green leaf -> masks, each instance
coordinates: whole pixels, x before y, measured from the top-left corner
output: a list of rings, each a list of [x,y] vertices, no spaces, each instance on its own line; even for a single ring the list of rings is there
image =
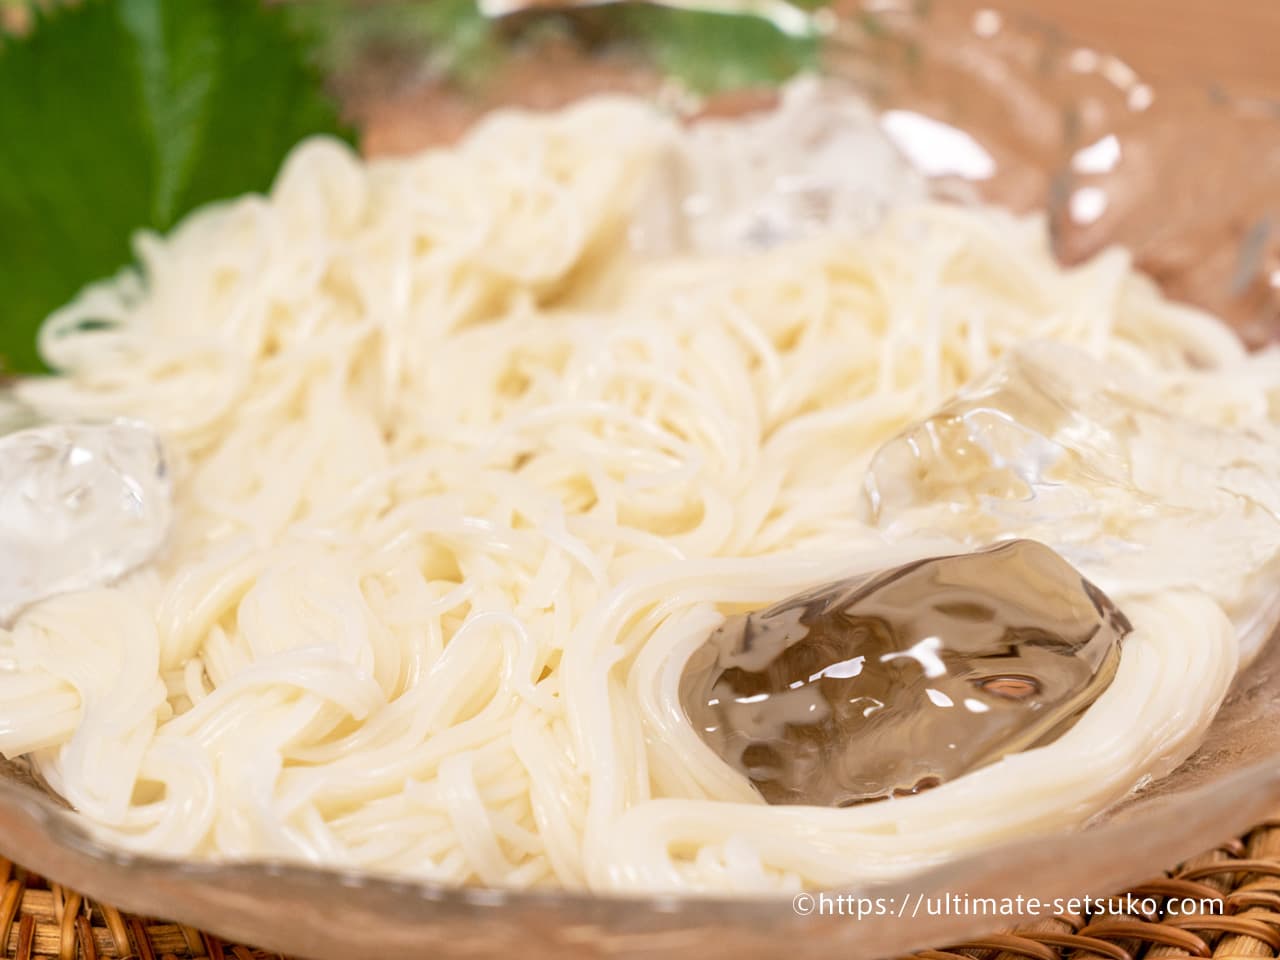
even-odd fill
[[[149,147],[156,162],[156,178],[152,194],[151,222],[166,225],[173,222],[180,192],[195,163],[202,116],[207,112],[213,90],[219,47],[212,9],[195,3],[185,17],[166,17],[162,5],[148,0],[119,0],[119,12],[122,23],[137,52],[144,115],[150,136]]]
[[[816,67],[818,60],[818,42],[817,38],[788,36],[769,23],[756,17],[652,7],[624,11],[628,27],[637,32],[660,67],[697,91],[705,93],[775,85],[804,70]]]
[[[422,59],[440,75],[464,85],[477,85],[497,71],[512,46],[536,49],[548,30],[557,41],[574,35],[589,51],[624,45],[656,62],[659,67],[701,92],[773,84],[816,64],[817,39],[788,37],[757,15],[698,12],[661,7],[605,7],[568,11],[532,11],[499,25],[481,15],[476,0],[381,0],[375,3],[354,3],[349,0],[312,0],[289,7],[294,21],[311,36],[319,60],[331,74],[358,71],[362,60],[396,53],[407,60]],[[809,12],[829,5],[830,0],[791,0],[792,4]]]
[[[47,314],[70,299],[86,283],[112,273],[131,261],[129,237],[139,227],[167,230],[192,209],[213,200],[267,188],[287,151],[308,133],[340,133],[335,111],[305,59],[306,51],[279,10],[265,9],[254,0],[88,0],[41,19],[28,37],[0,44],[0,366],[17,372],[41,369],[34,345],[37,327]]]
[[[288,6],[292,21],[311,38],[318,59],[328,73],[339,74],[358,67],[362,56],[396,52],[410,60],[424,54],[430,67],[451,80],[470,85],[478,82],[502,61],[503,52],[496,25],[481,13],[474,0],[380,0],[376,3],[353,3],[349,0],[313,0]]]

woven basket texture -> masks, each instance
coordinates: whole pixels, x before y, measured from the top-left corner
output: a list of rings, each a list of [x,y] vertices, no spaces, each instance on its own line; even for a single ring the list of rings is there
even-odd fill
[[[1042,919],[1014,929],[996,929],[987,937],[914,955],[919,960],[1151,960],[1164,957],[1269,958],[1280,956],[1280,820],[1279,816],[1261,823],[1241,837],[1194,858],[1132,890],[1134,900],[1157,908],[1149,914],[1068,915]],[[93,960],[97,958],[263,960],[281,955],[226,942],[186,926],[127,914],[44,880],[9,861],[0,859],[0,958],[22,960]],[[1166,901],[1188,899],[1205,902],[1213,909],[1197,915],[1168,916],[1162,907]]]

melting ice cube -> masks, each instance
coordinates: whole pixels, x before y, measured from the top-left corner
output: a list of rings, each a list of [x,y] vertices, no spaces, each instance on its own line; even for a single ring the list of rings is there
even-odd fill
[[[1036,343],[1007,354],[990,374],[963,390],[939,410],[887,442],[873,457],[865,483],[869,514],[890,536],[926,530],[945,533],[974,546],[1016,536],[1046,542],[1108,591],[1142,591],[1187,586],[1208,590],[1241,623],[1269,585],[1280,550],[1280,464],[1275,441],[1249,431],[1223,428],[1167,412],[1150,399],[1155,393],[1134,378],[1110,371],[1082,351],[1061,344]]]
[[[823,586],[751,614],[731,618],[687,661],[680,696],[693,727],[724,760],[748,776],[768,801],[840,806],[911,794],[949,780],[1009,753],[1053,740],[1109,685],[1118,664],[1120,641],[1131,626],[1109,599],[1048,547],[1022,539],[970,554],[922,560],[875,575]]]
[[[766,248],[833,229],[862,234],[877,225],[891,206],[927,197],[925,180],[900,153],[880,126],[876,113],[862,100],[836,86],[805,77],[786,86],[777,109],[743,118],[704,120],[690,126],[666,168],[661,169],[633,224],[632,241],[640,251],[659,254],[682,250],[717,253]]]
[[[135,421],[119,420],[107,423],[44,425],[0,436],[0,625],[10,621],[25,607],[50,595],[107,584],[150,560],[164,543],[171,521],[171,489],[162,447],[153,429]]]

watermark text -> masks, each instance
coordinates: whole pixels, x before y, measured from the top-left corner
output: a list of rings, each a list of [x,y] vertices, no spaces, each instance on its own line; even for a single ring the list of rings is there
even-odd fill
[[[1105,898],[1088,897],[1044,899],[1020,896],[999,898],[970,896],[965,894],[922,894],[897,897],[872,897],[847,894],[797,893],[793,899],[793,910],[800,916],[838,916],[862,919],[877,917],[915,918],[929,916],[978,917],[1009,917],[1108,914],[1183,916],[1222,915],[1225,903],[1219,898],[1169,898],[1145,897],[1129,894]]]

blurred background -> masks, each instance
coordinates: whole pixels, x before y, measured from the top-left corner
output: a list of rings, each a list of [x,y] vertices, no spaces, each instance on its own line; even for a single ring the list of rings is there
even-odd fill
[[[91,279],[129,262],[128,236],[140,226],[165,231],[202,203],[268,187],[285,154],[302,137],[323,132],[348,137],[367,155],[403,154],[456,140],[479,115],[496,106],[554,108],[593,91],[657,94],[686,104],[694,91],[704,111],[731,115],[764,103],[782,80],[827,61],[873,99],[926,119],[912,125],[935,166],[968,133],[977,136],[999,175],[978,177],[982,198],[1019,210],[1048,209],[1055,251],[1066,262],[1078,262],[1108,243],[1121,243],[1170,294],[1224,315],[1253,344],[1280,338],[1280,240],[1276,187],[1280,182],[1280,0],[894,0],[926,17],[880,17],[883,0],[787,0],[801,8],[828,5],[849,17],[850,29],[825,46],[813,37],[786,36],[759,19],[627,4],[553,15],[519,14],[496,23],[483,16],[475,0],[0,0],[0,240],[0,280],[11,319],[0,326],[0,369],[39,370],[34,331],[40,320]],[[1081,167],[1069,158],[1095,142],[1111,151]],[[930,117],[962,135],[940,144]],[[509,6],[545,6],[555,0],[503,0]],[[30,40],[6,44],[6,31]]]
[[[1234,94],[1280,99],[1280,0],[932,0],[933,6],[973,15],[988,7],[1055,25],[1075,41],[1125,59],[1142,77],[1160,86],[1170,81],[1191,81],[1221,88]],[[470,111],[433,98],[410,97],[403,101],[355,104],[367,152],[404,152],[441,139],[450,139],[469,118]],[[510,86],[519,88],[518,101],[556,100],[558,79],[544,61],[536,71],[518,71]],[[832,0],[835,8],[858,9],[866,0]],[[627,78],[601,77],[602,85],[615,88],[628,86]],[[452,0],[423,0],[443,6]]]
[[[973,15],[988,7],[1056,25],[1073,40],[1124,59],[1145,79],[1160,85],[1171,80],[1210,84],[1235,94],[1280,99],[1280,0],[931,0],[935,7]],[[386,77],[360,88],[342,90],[350,114],[365,135],[362,139],[367,153],[401,152],[455,137],[475,114],[469,106],[442,98],[438,89],[425,99],[417,95],[385,103]],[[413,6],[401,0],[293,0],[288,5],[302,10],[340,43],[376,23],[380,16],[350,12]],[[473,22],[456,14],[471,0],[420,0],[418,21],[437,39],[447,35],[451,54],[464,61],[483,53]],[[557,88],[562,85],[555,68],[544,61],[531,70],[514,70],[503,97],[536,105],[541,100],[558,101]],[[64,2],[60,0],[0,0],[0,28],[22,26],[30,4]],[[619,77],[615,72],[601,78],[601,85],[614,89],[646,86],[647,77]],[[859,9],[865,0],[830,0],[836,8]],[[726,48],[741,41],[722,37],[718,46]],[[383,29],[402,30],[383,17]],[[817,0],[791,0],[802,5],[815,6]],[[711,50],[712,59],[726,50]],[[345,30],[328,25],[343,22]]]
[[[1261,96],[1280,97],[1280,6],[1279,0],[1000,0],[996,3],[973,0],[936,0],[976,10],[988,5],[1054,20],[1081,41],[1119,55],[1141,73],[1156,81],[1187,76],[1216,82],[1236,92]]]

